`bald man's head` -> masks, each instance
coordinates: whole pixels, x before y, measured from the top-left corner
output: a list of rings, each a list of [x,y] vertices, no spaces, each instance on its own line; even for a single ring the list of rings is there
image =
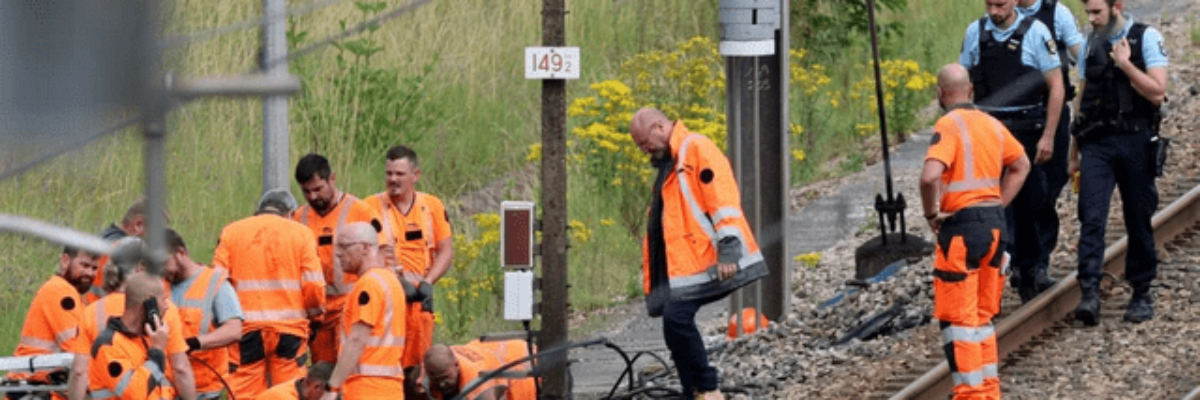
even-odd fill
[[[364,222],[357,222],[345,225],[338,229],[336,237],[335,253],[344,271],[361,275],[369,268],[382,266],[379,258],[378,249],[378,236],[373,226]]]
[[[671,130],[673,126],[672,122],[662,111],[652,108],[643,108],[635,113],[630,124],[630,134],[636,145],[644,152],[655,158],[661,158],[669,154],[669,143]]]
[[[161,278],[152,275],[144,272],[137,272],[128,277],[126,284],[126,309],[136,308],[140,308],[142,303],[147,299],[152,297],[157,298],[162,298],[165,294],[163,283]]]
[[[424,360],[424,366],[426,374],[430,382],[430,389],[444,395],[457,393],[458,388],[459,370],[458,362],[449,347],[442,345],[433,345],[427,351]]]
[[[940,69],[937,76],[938,82],[938,96],[939,102],[943,109],[958,104],[971,102],[971,97],[973,93],[973,88],[968,71],[960,64],[956,63],[952,63],[944,66]]]

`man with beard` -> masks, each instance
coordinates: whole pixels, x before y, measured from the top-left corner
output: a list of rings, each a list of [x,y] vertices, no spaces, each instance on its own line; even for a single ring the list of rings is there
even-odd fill
[[[1154,314],[1154,300],[1149,288],[1157,273],[1157,263],[1151,218],[1158,205],[1158,194],[1154,179],[1157,174],[1158,131],[1162,116],[1158,108],[1165,100],[1168,62],[1160,32],[1122,14],[1124,2],[1120,0],[1085,0],[1083,4],[1094,31],[1085,46],[1079,70],[1083,78],[1079,108],[1081,116],[1075,127],[1070,155],[1069,172],[1080,171],[1079,216],[1081,227],[1078,251],[1078,280],[1082,292],[1080,302],[1075,312],[1076,318],[1089,326],[1098,325],[1100,317],[1098,289],[1102,275],[1101,266],[1104,257],[1106,228],[1113,187],[1119,187],[1128,239],[1128,254],[1125,264],[1125,276],[1134,290],[1124,320],[1137,323],[1151,319]]]
[[[295,210],[292,217],[312,231],[317,241],[317,250],[324,276],[326,286],[325,312],[315,327],[309,346],[313,362],[335,362],[340,341],[338,327],[346,296],[357,281],[357,275],[343,272],[334,256],[334,245],[339,228],[353,222],[367,222],[378,231],[382,229],[377,213],[353,195],[338,190],[335,186],[336,178],[327,159],[319,154],[308,154],[299,161],[295,170],[295,179],[302,189],[304,197],[308,204]]]
[[[171,284],[171,300],[177,305],[182,318],[185,340],[195,379],[198,399],[205,400],[220,398],[224,387],[222,380],[228,375],[228,347],[241,338],[244,318],[237,294],[229,282],[226,273],[197,263],[191,259],[183,238],[173,228],[166,231],[169,257],[164,264],[164,276]]]
[[[83,317],[84,304],[81,295],[90,289],[96,272],[99,256],[73,247],[64,247],[57,273],[41,286],[30,305],[21,333],[20,341],[14,352],[14,356],[29,356],[50,354],[63,352],[66,347],[66,343],[77,335],[80,321]],[[31,375],[13,373],[9,375],[9,379],[25,379],[32,383],[51,384],[51,372],[39,372]],[[54,398],[65,398],[56,393]]]

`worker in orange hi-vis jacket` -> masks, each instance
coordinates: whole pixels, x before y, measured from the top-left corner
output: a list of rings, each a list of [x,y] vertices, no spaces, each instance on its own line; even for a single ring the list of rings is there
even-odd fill
[[[346,296],[358,278],[353,273],[345,273],[338,265],[333,248],[339,228],[353,222],[366,222],[375,228],[377,232],[381,230],[381,223],[377,214],[364,203],[352,195],[338,190],[335,185],[336,178],[327,159],[319,154],[308,154],[298,162],[295,171],[295,179],[302,189],[304,197],[308,204],[297,209],[292,215],[293,219],[308,227],[315,237],[315,242],[326,284],[325,293],[325,313],[314,327],[314,335],[309,339],[313,361],[335,362],[340,336],[338,330]]]
[[[107,294],[87,306],[82,313],[80,340],[95,341],[96,337],[105,327],[108,320],[122,315],[126,309],[126,287],[132,276],[146,272],[144,242],[140,237],[130,236],[121,239],[114,243],[110,261],[103,269],[103,280],[102,287]],[[179,396],[190,399],[195,399],[195,379],[187,354],[187,346],[183,333],[183,323],[178,309],[168,297],[159,302],[159,308],[163,324],[168,327],[168,341],[164,350],[168,369],[164,372],[168,383]],[[164,279],[158,278],[155,282],[167,292],[168,285]],[[67,349],[75,353],[85,353],[86,349]],[[82,328],[85,324],[96,328],[89,331]],[[85,332],[91,335],[86,337]]]
[[[77,335],[79,323],[83,315],[84,305],[80,295],[89,289],[96,273],[98,256],[76,248],[64,247],[57,273],[40,287],[31,303],[26,315],[19,342],[13,356],[32,356],[62,352],[66,342]],[[43,371],[31,375],[24,373],[9,373],[8,379],[24,379],[31,383],[50,384],[61,380],[58,375]],[[55,393],[55,398],[66,398],[59,394]]]
[[[256,215],[231,223],[223,229],[213,259],[213,268],[227,271],[228,278],[238,294],[244,316],[241,340],[230,346],[229,356],[231,367],[229,383],[235,398],[250,398],[277,384],[304,376],[307,362],[307,345],[311,324],[323,314],[325,284],[316,249],[316,240],[308,228],[286,217],[296,205],[294,197],[285,188],[266,192],[261,199]]]
[[[99,326],[87,318],[81,325],[81,334],[68,344],[74,356],[68,386],[70,400],[118,398],[125,400],[141,400],[174,399],[178,396],[185,399],[195,399],[194,388],[178,374],[173,377],[166,373],[168,366],[165,353],[170,352],[170,327],[163,320],[161,312],[171,308],[160,277],[141,272],[136,272],[129,276],[121,314],[109,317]]]
[[[199,264],[191,259],[184,238],[172,229],[166,231],[168,256],[163,269],[165,278],[171,283],[171,300],[177,305],[183,321],[183,332],[196,382],[199,400],[219,399],[226,388],[222,380],[228,376],[228,347],[242,338],[244,316],[237,295],[224,272]]]
[[[327,362],[318,362],[310,366],[306,377],[278,384],[257,396],[255,400],[319,400],[324,393],[335,365]]]
[[[456,346],[433,345],[427,353],[424,362],[429,382],[430,396],[441,399],[448,399],[460,395],[465,388],[478,378],[507,364],[527,358],[529,354],[529,344],[522,340],[486,341],[474,340],[464,345]],[[533,377],[526,378],[497,378],[482,383],[464,397],[468,399],[480,399],[484,400],[501,398],[524,400],[537,398],[536,384]],[[509,371],[529,371],[532,364],[527,362],[509,369]]]
[[[360,276],[350,293],[342,318],[343,339],[337,362],[322,400],[336,400],[339,394],[345,399],[404,399],[404,379],[401,359],[405,343],[405,300],[404,291],[396,274],[383,264],[379,251],[377,233],[371,225],[360,222],[346,225],[339,230],[335,251],[341,267]]]
[[[386,190],[366,198],[364,202],[381,216],[384,244],[392,251],[385,254],[402,277],[402,282],[410,285],[418,294],[410,299],[406,329],[407,344],[403,361],[408,379],[414,379],[420,375],[419,369],[425,353],[432,343],[434,324],[432,297],[432,286],[451,268],[453,256],[453,242],[450,222],[442,200],[432,195],[415,190],[415,186],[421,175],[418,157],[415,151],[403,145],[397,145],[388,150],[385,158]]]
[[[938,319],[943,330],[945,349],[954,383],[955,398],[999,399],[1001,395],[995,331],[992,320],[999,311],[1004,284],[1003,269],[1006,247],[1010,241],[1004,211],[1020,190],[1031,167],[1023,146],[1001,122],[971,104],[972,86],[966,69],[957,63],[942,67],[938,75],[938,100],[946,114],[936,122],[920,181],[922,204],[926,220],[937,238],[933,276],[934,294],[934,318]]]

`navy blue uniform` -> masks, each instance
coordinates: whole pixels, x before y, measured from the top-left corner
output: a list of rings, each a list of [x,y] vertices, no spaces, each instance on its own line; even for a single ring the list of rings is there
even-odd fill
[[[1113,44],[1123,39],[1129,40],[1132,65],[1143,71],[1167,67],[1168,63],[1162,44],[1162,36],[1154,29],[1130,20],[1109,38],[1090,37],[1079,67],[1085,83],[1079,108],[1083,118],[1075,129],[1080,156],[1081,182],[1078,211],[1081,225],[1078,278],[1085,297],[1094,296],[1102,276],[1101,266],[1105,247],[1104,238],[1113,187],[1119,187],[1123,206],[1122,210],[1129,239],[1125,276],[1134,288],[1134,300],[1148,296],[1149,286],[1157,274],[1157,260],[1155,252],[1151,218],[1158,205],[1158,195],[1155,183],[1154,145],[1161,116],[1157,106],[1136,92],[1129,79],[1109,58]],[[1094,324],[1098,315],[1087,315],[1090,324]]]
[[[1022,15],[1018,12],[1013,24],[1002,30],[986,17],[968,26],[959,60],[970,72],[975,91],[975,103],[1001,121],[1022,144],[1031,160],[1036,159],[1037,145],[1044,132],[1049,94],[1045,76],[1061,66],[1054,38],[1047,26],[1035,18]],[[1046,164],[1033,166],[1018,195],[1006,210],[1009,230],[1012,234],[1011,262],[1020,278],[1019,292],[1023,301],[1029,300],[1046,287],[1036,287],[1036,276],[1044,277],[1050,249],[1042,238],[1050,235],[1041,232],[1053,230],[1053,240],[1057,238],[1057,215],[1054,209],[1055,197],[1051,193]],[[1056,144],[1055,153],[1066,151],[1068,143]],[[1061,164],[1062,171],[1054,177],[1065,176],[1066,164]]]

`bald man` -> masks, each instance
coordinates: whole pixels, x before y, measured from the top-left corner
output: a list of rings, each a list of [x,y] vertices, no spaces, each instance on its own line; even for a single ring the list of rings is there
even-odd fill
[[[88,393],[93,398],[117,397],[125,399],[171,399],[176,397],[176,392],[187,393],[185,398],[194,399],[194,387],[185,388],[174,385],[192,385],[191,380],[171,382],[165,374],[168,366],[166,353],[170,329],[161,317],[168,306],[168,297],[161,278],[141,272],[135,272],[126,279],[124,311],[120,315],[111,317],[100,327],[88,319],[84,319],[79,337],[72,343],[72,351],[75,355],[68,385],[70,400],[83,399]],[[158,309],[147,311],[147,305],[152,303]]]
[[[477,340],[458,346],[433,345],[426,354],[424,363],[429,381],[430,397],[442,399],[447,399],[462,395],[462,391],[480,376],[508,364],[528,357],[528,343],[522,340],[492,341],[483,342]],[[537,397],[536,384],[532,378],[495,378],[481,384],[463,397],[470,400],[511,399],[533,399]],[[510,370],[514,371],[530,370],[531,364],[527,362]]]
[[[937,237],[934,276],[934,317],[939,320],[944,334],[945,349],[955,384],[955,398],[1000,398],[996,341],[992,318],[999,312],[1001,295],[1004,284],[1001,270],[1006,260],[1006,247],[1009,241],[1004,209],[1018,193],[1031,166],[1023,146],[1000,121],[977,109],[970,101],[973,90],[967,71],[960,64],[949,64],[940,70],[938,76],[938,101],[946,113],[935,125],[920,182],[922,203],[926,221]]]
[[[742,211],[739,191],[729,162],[724,153],[708,138],[692,132],[680,121],[672,121],[659,109],[645,108],[638,111],[631,120],[630,135],[639,148],[651,157],[651,161],[658,173],[654,183],[643,250],[643,280],[649,314],[653,317],[662,316],[664,338],[679,373],[685,396],[701,399],[722,399],[716,369],[709,365],[704,344],[695,323],[695,314],[702,305],[721,299],[739,288],[767,275],[767,266]]]
[[[372,226],[364,221],[343,225],[337,232],[334,253],[343,271],[359,276],[347,298],[343,314],[341,331],[344,337],[336,365],[326,387],[325,400],[335,400],[340,392],[344,399],[404,398],[404,377],[401,363],[405,342],[406,303],[404,290],[396,274],[386,266],[379,252],[378,235]]]

